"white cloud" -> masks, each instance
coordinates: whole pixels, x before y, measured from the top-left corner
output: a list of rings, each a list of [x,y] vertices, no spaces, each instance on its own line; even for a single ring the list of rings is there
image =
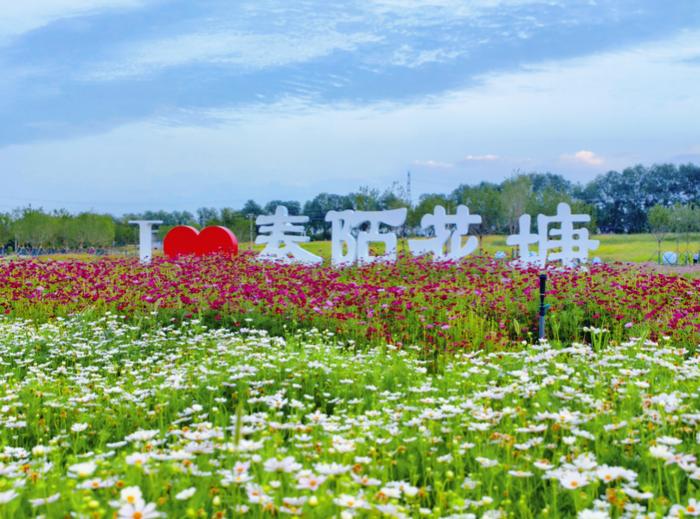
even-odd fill
[[[450,169],[454,167],[453,163],[446,162],[433,160],[417,160],[412,162],[414,166],[423,167],[430,169]]]
[[[600,166],[604,164],[605,160],[601,157],[597,155],[593,152],[588,150],[580,150],[573,154],[574,155],[566,154],[562,155],[562,160],[571,161],[590,166]]]
[[[392,65],[410,68],[417,68],[428,63],[440,63],[450,61],[455,59],[466,53],[466,50],[459,50],[439,48],[426,50],[416,49],[406,44],[404,44],[394,51],[390,59]]]
[[[307,61],[327,55],[335,51],[350,51],[363,44],[378,41],[378,37],[365,33],[342,34],[334,31],[325,30],[315,34],[248,34],[223,30],[214,32],[200,32],[148,41],[123,49],[115,60],[101,65],[87,75],[90,80],[111,80],[139,76],[172,67],[201,63],[238,66],[244,69],[260,69]]]
[[[472,0],[468,3],[463,0],[371,0],[367,3],[375,9],[384,12],[397,12],[399,14],[408,10],[441,9],[449,12],[453,15],[464,16],[470,16],[482,11],[489,9],[497,9],[507,7],[514,7],[533,4],[543,4],[552,5],[558,3],[553,0]]]
[[[141,7],[148,0],[3,0],[0,9],[0,44],[12,38],[49,24],[60,19],[80,16],[91,15],[104,10]]]
[[[464,157],[465,162],[466,161],[494,161],[499,159],[499,155],[490,154],[487,154],[483,155],[468,155]]]
[[[179,205],[192,208],[207,204],[234,204],[238,198],[278,199],[296,193],[299,199],[321,191],[342,192],[370,182],[380,188],[403,176],[413,157],[464,157],[464,149],[489,151],[489,155],[471,155],[472,160],[455,161],[455,168],[422,180],[418,170],[413,179],[416,190],[452,189],[464,180],[465,169],[476,166],[468,181],[501,180],[515,168],[559,172],[586,181],[596,174],[595,161],[605,159],[605,167],[615,169],[639,162],[662,162],[697,145],[697,122],[700,118],[700,68],[678,59],[700,52],[700,31],[688,32],[676,38],[623,51],[543,64],[519,72],[495,73],[482,77],[478,86],[406,104],[342,105],[316,105],[295,99],[240,108],[227,107],[165,121],[160,119],[134,122],[97,135],[9,146],[0,149],[4,196],[33,192],[37,198],[77,198],[79,192],[96,204],[130,202],[137,192],[153,197],[152,207],[166,206],[167,200],[186,200]],[[532,162],[518,163],[502,157],[536,157]],[[560,161],[567,150],[579,150],[570,161]],[[434,159],[423,164],[439,165],[442,161]],[[500,160],[483,160],[492,155]]]

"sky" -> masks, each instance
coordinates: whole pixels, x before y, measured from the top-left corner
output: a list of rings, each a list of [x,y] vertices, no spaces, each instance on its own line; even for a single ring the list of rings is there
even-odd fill
[[[119,214],[161,209],[193,211],[202,206],[239,208],[248,200],[308,200],[320,192],[347,193],[365,185],[382,191],[411,173],[413,202],[424,192],[449,192],[459,184],[502,180],[518,172],[549,171],[583,183],[602,173],[637,164],[700,162],[700,3],[696,0],[582,0],[24,0],[0,0],[0,211],[26,206]]]

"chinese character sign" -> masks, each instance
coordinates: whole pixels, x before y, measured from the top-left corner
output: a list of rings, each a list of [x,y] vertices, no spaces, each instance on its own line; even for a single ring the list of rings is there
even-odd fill
[[[569,267],[588,260],[589,251],[598,249],[599,241],[590,239],[588,229],[580,225],[590,221],[590,216],[585,214],[572,214],[569,204],[559,203],[555,216],[537,215],[537,233],[532,232],[530,215],[522,215],[519,220],[519,233],[508,237],[506,243],[518,248],[519,261],[543,266],[548,262],[560,261],[562,265]],[[407,216],[407,208],[383,211],[331,210],[324,219],[331,224],[332,238],[331,249],[333,265],[345,265],[378,261],[394,261],[397,256],[397,236],[393,229],[404,224]],[[429,238],[408,240],[408,246],[413,255],[431,254],[436,261],[451,261],[458,260],[474,252],[478,246],[477,237],[469,236],[470,226],[482,223],[481,215],[470,213],[467,206],[459,205],[454,214],[448,214],[444,207],[437,205],[432,214],[424,214],[421,221],[422,228],[432,233]],[[265,245],[260,258],[316,265],[322,263],[322,258],[302,248],[299,244],[310,241],[302,224],[309,221],[308,216],[291,216],[285,206],[279,204],[274,215],[264,215],[257,218],[259,233],[256,243]],[[140,227],[141,261],[150,261],[152,232],[153,221],[133,221]],[[372,255],[370,244],[383,244],[384,254]],[[210,230],[231,232],[223,228],[208,228],[199,233],[199,242]],[[204,252],[219,250],[223,247],[216,240],[215,247],[204,247]]]
[[[304,226],[294,224],[306,223],[310,219],[306,216],[290,216],[286,207],[278,204],[275,214],[258,216],[256,220],[260,234],[256,239],[256,244],[267,244],[260,256],[266,258],[290,262],[297,262],[311,265],[321,263],[322,259],[299,246],[300,243],[309,241],[309,237],[304,235]]]
[[[468,234],[470,224],[480,224],[482,220],[480,215],[471,215],[468,208],[462,204],[458,207],[455,215],[447,215],[444,207],[437,205],[433,214],[427,214],[422,217],[421,224],[424,229],[432,227],[434,231],[434,238],[422,240],[409,240],[409,248],[412,254],[417,255],[432,253],[435,260],[457,260],[470,254],[478,247],[478,241],[474,236],[469,237],[463,246],[462,238]]]
[[[570,206],[564,202],[557,205],[557,215],[550,217],[540,214],[537,218],[538,234],[531,233],[531,215],[522,215],[519,220],[519,234],[509,236],[506,244],[519,247],[519,257],[521,261],[537,264],[543,266],[549,261],[560,261],[565,266],[573,266],[578,262],[583,262],[587,260],[589,250],[598,249],[599,241],[589,239],[588,228],[574,228],[574,224],[590,222],[590,216],[585,214],[572,214]],[[536,253],[531,254],[529,246],[537,244],[538,248]],[[549,225],[555,225],[552,229]]]
[[[332,224],[332,264],[337,265],[350,264],[356,262],[371,262],[381,260],[387,260],[392,261],[396,259],[397,238],[395,232],[381,230],[381,225],[392,227],[397,227],[403,224],[406,218],[407,212],[406,208],[384,211],[360,211],[348,210],[328,212],[325,219]],[[385,248],[384,254],[380,256],[372,256],[369,248],[370,243],[383,243]],[[367,230],[360,230],[363,225]]]

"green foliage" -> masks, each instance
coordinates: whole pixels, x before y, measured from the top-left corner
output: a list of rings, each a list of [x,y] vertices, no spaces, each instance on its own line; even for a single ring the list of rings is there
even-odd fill
[[[517,232],[518,228],[518,221],[521,215],[525,214],[533,193],[532,188],[533,186],[532,181],[527,175],[520,175],[511,177],[502,183],[501,188],[501,203],[506,221],[509,235]]]
[[[297,215],[301,214],[301,204],[297,201],[289,200],[291,201],[274,200],[269,202],[265,206],[264,211],[268,214],[274,214],[278,206],[282,205],[286,207],[289,215]]]
[[[654,234],[658,241],[662,240],[664,235],[672,230],[672,217],[671,210],[663,205],[657,204],[650,209],[647,216],[650,231]]]
[[[511,234],[518,231],[518,218],[525,213],[533,215],[533,227],[538,214],[555,215],[557,204],[564,202],[569,203],[574,213],[591,214],[591,221],[587,226],[591,232],[614,233],[641,233],[650,230],[661,240],[666,233],[673,232],[683,236],[700,230],[700,167],[692,164],[682,165],[663,164],[646,167],[639,165],[619,172],[611,171],[584,185],[574,184],[560,175],[547,172],[516,173],[499,184],[486,182],[475,185],[461,184],[448,194],[432,193],[421,195],[416,206],[411,206],[404,184],[396,182],[383,191],[365,185],[349,195],[321,193],[303,204],[294,200],[274,200],[262,205],[250,199],[240,209],[203,207],[196,210],[196,216],[187,211],[148,211],[138,214],[128,214],[109,223],[107,217],[86,213],[74,216],[62,211],[50,213],[30,208],[16,211],[13,215],[0,215],[0,243],[14,242],[35,247],[60,246],[75,247],[135,244],[138,240],[138,230],[127,221],[139,219],[158,220],[164,222],[156,234],[162,239],[170,228],[177,225],[222,225],[230,228],[242,243],[251,240],[250,222],[260,215],[273,213],[279,204],[286,206],[290,215],[308,215],[307,233],[314,240],[330,240],[330,225],[324,220],[328,211],[351,209],[362,211],[388,210],[405,207],[409,209],[403,234],[418,234],[422,215],[434,212],[435,205],[442,205],[451,214],[460,203],[469,207],[471,213],[481,215],[482,223],[471,228],[471,232],[480,236],[492,234]],[[258,228],[253,224],[253,240]]]
[[[7,232],[6,236],[15,241],[18,246],[26,246],[38,248],[57,247],[73,248],[96,247],[109,247],[115,242],[117,226],[112,216],[92,213],[82,213],[76,216],[72,216],[64,212],[47,213],[40,209],[27,208],[18,213],[13,220],[7,214],[0,224]]]
[[[467,206],[472,214],[479,214],[482,218],[482,223],[474,228],[477,235],[482,235],[500,232],[504,227],[506,220],[504,216],[504,202],[499,187],[494,184],[483,182],[477,186],[472,187],[465,185],[461,185],[450,195],[457,205],[462,204]]]

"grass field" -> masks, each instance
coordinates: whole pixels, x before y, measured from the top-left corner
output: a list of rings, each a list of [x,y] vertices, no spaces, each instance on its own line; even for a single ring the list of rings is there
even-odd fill
[[[658,257],[658,245],[654,236],[650,234],[633,234],[629,235],[611,234],[595,235],[593,238],[601,241],[598,250],[591,252],[591,257],[599,256],[604,262],[656,262]],[[669,237],[661,242],[660,252],[671,251],[677,252],[681,265],[686,254],[691,258],[693,254],[700,252],[700,234],[692,234],[687,243],[684,237]],[[484,254],[492,255],[499,251],[503,251],[510,255],[514,249],[506,244],[506,235],[491,235],[483,238],[481,245]],[[313,253],[321,256],[326,259],[330,258],[330,242],[326,241],[305,243],[303,247]],[[408,252],[407,239],[400,239],[399,251]],[[250,243],[242,243],[240,247],[244,250],[250,250]],[[262,250],[262,246],[254,246],[255,250]]]
[[[678,256],[680,265],[691,263],[693,254],[700,253],[700,234],[696,233],[688,237],[669,235],[659,245],[653,234],[606,234],[596,235],[592,238],[601,241],[598,250],[591,251],[590,258],[598,257],[606,263],[615,262],[658,262],[658,251],[664,252],[669,251],[675,252]],[[480,243],[481,247],[480,254],[492,256],[498,251],[502,251],[509,255],[516,253],[514,248],[506,245],[506,235],[492,235],[483,237]],[[331,241],[315,241],[301,246],[329,262],[331,254]],[[66,260],[89,260],[93,254],[58,254],[45,256],[46,258]],[[137,254],[136,247],[129,246],[118,249],[120,256],[132,256]],[[399,252],[409,253],[407,239],[399,239]],[[247,241],[240,241],[240,251],[246,251],[251,249],[251,243]],[[263,245],[253,245],[252,249],[259,252],[263,250]],[[382,250],[378,246],[375,250]]]

